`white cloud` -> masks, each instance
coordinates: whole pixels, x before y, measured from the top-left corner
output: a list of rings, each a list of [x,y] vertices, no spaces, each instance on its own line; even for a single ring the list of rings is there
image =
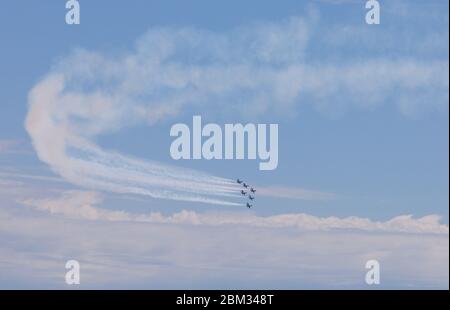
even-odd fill
[[[436,215],[430,215],[416,219],[409,215],[398,216],[383,222],[373,221],[367,218],[353,217],[342,218],[334,217],[319,217],[302,213],[282,214],[270,216],[260,216],[252,214],[214,212],[200,213],[184,210],[178,213],[166,216],[158,212],[152,212],[148,214],[135,214],[122,211],[113,211],[95,206],[102,202],[102,197],[94,192],[68,191],[63,193],[61,197],[51,199],[29,200],[23,201],[24,204],[54,214],[59,214],[77,219],[112,221],[122,221],[145,222],[157,224],[180,224],[191,225],[224,226],[235,225],[249,227],[280,228],[295,228],[301,231],[319,231],[350,230],[372,232],[387,232],[392,233],[396,232],[422,234],[449,234],[449,226],[440,223],[440,217]]]
[[[76,216],[84,215],[78,219],[32,212],[18,215],[15,209],[0,205],[0,271],[2,288],[64,288],[65,261],[76,258],[81,264],[81,288],[166,288],[177,289],[251,288],[256,289],[279,288],[367,288],[364,283],[366,260],[376,259],[382,264],[381,288],[435,288],[448,289],[448,263],[449,243],[448,234],[396,233],[408,226],[417,231],[428,230],[436,224],[434,219],[416,219],[406,218],[382,223],[364,222],[377,228],[372,231],[353,229],[340,230],[335,227],[353,227],[356,219],[333,219],[305,218],[302,223],[310,222],[316,229],[312,230],[301,230],[297,226],[281,225],[267,225],[255,226],[251,221],[265,221],[264,218],[250,216],[239,222],[238,217],[206,217],[193,213],[181,213],[150,222],[128,221],[110,221],[109,214],[91,213],[89,203],[96,202],[96,197],[86,193],[78,195],[79,203],[85,203]],[[42,202],[41,206],[73,216],[72,210],[67,211],[67,207]],[[213,221],[214,225],[191,225],[198,220],[204,222]],[[109,220],[87,221],[82,218],[91,218],[105,218]],[[276,221],[283,223],[291,219],[287,216]],[[319,226],[335,228],[331,230],[317,230]],[[59,202],[71,204],[66,197]],[[231,220],[234,224],[218,223]]]

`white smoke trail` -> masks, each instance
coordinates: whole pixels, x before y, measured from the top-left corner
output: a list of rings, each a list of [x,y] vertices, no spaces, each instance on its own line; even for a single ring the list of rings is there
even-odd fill
[[[64,87],[64,81],[62,76],[49,76],[36,86],[31,92],[29,98],[30,107],[26,122],[26,127],[32,138],[34,146],[40,159],[50,165],[53,170],[71,183],[84,187],[119,193],[132,193],[158,198],[226,205],[242,205],[225,199],[237,196],[237,187],[232,180],[213,176],[197,171],[175,167],[152,161],[143,161],[112,152],[104,151],[84,137],[76,129],[76,123],[68,111],[76,111],[66,104],[73,104],[70,97],[61,93]],[[101,114],[98,121],[101,122]]]

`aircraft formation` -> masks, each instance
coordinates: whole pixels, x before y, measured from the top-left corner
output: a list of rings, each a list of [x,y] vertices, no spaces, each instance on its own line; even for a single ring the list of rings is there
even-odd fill
[[[240,191],[241,195],[246,196],[247,196],[250,201],[253,201],[255,198],[256,189],[255,189],[248,184],[243,181],[244,180],[237,179],[236,181],[237,183],[242,185],[244,189],[243,189]],[[246,207],[250,209],[253,205],[248,202],[246,203]]]

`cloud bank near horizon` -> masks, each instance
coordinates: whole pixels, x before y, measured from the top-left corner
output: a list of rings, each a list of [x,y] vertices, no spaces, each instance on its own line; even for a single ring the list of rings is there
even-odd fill
[[[432,219],[403,219],[390,223],[377,223],[385,228],[369,231],[355,227],[351,229],[340,229],[336,227],[337,219],[313,222],[314,229],[302,229],[294,225],[254,225],[246,222],[261,219],[250,215],[239,222],[236,217],[224,217],[225,222],[233,218],[235,223],[205,224],[206,220],[214,223],[214,217],[198,217],[201,223],[192,224],[192,214],[177,213],[171,217],[161,217],[153,222],[117,220],[125,214],[114,214],[115,219],[107,218],[112,215],[92,210],[92,193],[73,193],[58,200],[34,201],[39,210],[55,212],[53,216],[38,211],[0,204],[0,236],[4,236],[0,245],[2,288],[17,288],[38,286],[42,288],[64,288],[65,261],[76,258],[80,262],[82,273],[82,288],[209,289],[240,289],[367,288],[364,281],[366,271],[364,267],[367,260],[376,259],[380,262],[382,270],[381,288],[433,288],[448,289],[448,255],[449,244],[448,233],[441,233]],[[437,233],[416,232],[424,230],[437,229]],[[399,232],[406,227],[406,222],[412,232]],[[343,218],[341,224],[348,227],[353,218],[347,224]],[[333,228],[329,230],[316,229],[320,226]],[[95,220],[86,220],[93,215]],[[67,202],[70,210],[65,208]]]
[[[229,225],[236,226],[271,228],[295,228],[301,231],[356,231],[398,233],[429,234],[438,234],[449,235],[449,226],[440,223],[441,217],[437,215],[430,215],[419,218],[414,218],[410,215],[397,216],[384,222],[353,216],[344,218],[332,217],[319,217],[302,213],[280,214],[266,217],[253,214],[213,213],[201,213],[185,210],[169,215],[164,215],[159,212],[153,212],[146,214],[136,214],[123,211],[115,211],[98,207],[103,201],[102,195],[94,192],[76,191],[64,191],[60,197],[43,199],[30,199],[22,201],[24,205],[53,214],[75,219],[103,221],[139,222],[153,224],[172,224],[218,226],[225,226]]]

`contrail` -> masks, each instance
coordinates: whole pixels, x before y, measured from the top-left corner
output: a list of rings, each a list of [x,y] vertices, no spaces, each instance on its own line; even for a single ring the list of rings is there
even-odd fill
[[[77,104],[70,95],[63,94],[64,80],[62,76],[48,76],[30,92],[29,101],[30,106],[26,121],[26,129],[32,138],[33,144],[40,159],[50,165],[53,170],[71,183],[87,188],[118,193],[127,193],[144,195],[156,198],[224,205],[237,206],[242,204],[230,200],[238,197],[237,185],[231,180],[210,175],[196,170],[181,168],[153,161],[144,161],[117,153],[105,151],[82,135],[83,131],[72,118],[78,114],[66,104]]]

